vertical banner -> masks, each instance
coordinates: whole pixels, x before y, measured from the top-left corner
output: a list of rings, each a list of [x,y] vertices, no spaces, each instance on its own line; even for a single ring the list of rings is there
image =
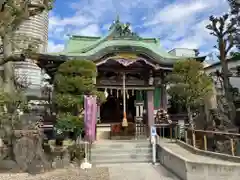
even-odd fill
[[[152,90],[148,90],[150,91],[147,91],[147,102],[148,100],[147,105],[148,121],[149,128],[154,125],[154,92]]]
[[[95,140],[96,133],[95,128],[96,128],[97,110],[97,102],[96,97],[90,96],[85,96],[84,99],[84,107],[85,111],[84,116],[84,120],[85,138],[86,140],[91,142]]]

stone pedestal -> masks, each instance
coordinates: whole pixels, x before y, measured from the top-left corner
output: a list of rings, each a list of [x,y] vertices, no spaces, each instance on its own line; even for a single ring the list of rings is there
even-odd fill
[[[110,124],[97,124],[96,131],[96,140],[110,139],[110,136],[111,128]]]

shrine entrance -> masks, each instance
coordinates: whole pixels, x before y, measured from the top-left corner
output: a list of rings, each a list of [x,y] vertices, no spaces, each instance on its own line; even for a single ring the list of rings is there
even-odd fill
[[[144,95],[148,91],[142,90],[136,90],[128,89],[124,92],[126,92],[126,115],[128,124],[127,127],[123,127],[122,124],[124,116],[124,105],[123,94],[122,90],[118,89],[101,89],[101,91],[104,91],[107,96],[106,102],[101,105],[99,109],[100,109],[99,120],[100,120],[97,125],[98,130],[97,131],[98,134],[102,134],[99,139],[134,139],[137,137],[146,137],[146,134],[148,125],[147,116],[147,112],[145,108],[146,98]]]
[[[96,85],[99,91],[103,91],[107,100],[99,108],[97,130],[97,134],[106,134],[96,139],[111,139],[114,137],[123,137],[127,139],[134,139],[138,136],[146,137],[150,123],[149,118],[153,122],[153,113],[154,109],[153,104],[153,97],[154,85],[153,78],[155,65],[148,60],[135,54],[128,53],[116,54],[110,54],[97,62],[96,62],[98,73],[96,80]]]
[[[123,116],[123,112],[124,108],[123,105],[123,101],[122,92],[119,90],[106,90],[106,91],[108,94],[108,96],[105,103],[102,104],[100,108],[100,122],[104,124],[105,123],[118,123],[122,122]],[[127,91],[126,106],[126,111],[128,123],[129,122],[135,123],[136,111],[135,103],[136,99],[136,95],[134,94],[134,90],[129,90]]]

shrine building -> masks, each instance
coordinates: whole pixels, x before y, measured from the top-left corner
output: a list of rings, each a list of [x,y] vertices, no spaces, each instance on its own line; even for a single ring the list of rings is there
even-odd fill
[[[56,54],[40,54],[38,57],[38,65],[45,70],[47,74],[53,77],[59,65],[68,60],[78,59],[79,60],[91,60],[96,64],[98,73],[96,81],[96,86],[101,92],[103,90],[108,100],[98,108],[98,119],[100,124],[107,125],[113,123],[121,123],[124,119],[130,122],[142,121],[149,127],[154,124],[154,111],[160,108],[167,109],[167,99],[165,79],[166,75],[172,71],[174,63],[181,60],[192,59],[203,62],[206,57],[199,57],[194,54],[185,57],[177,55],[173,51],[169,52],[165,51],[161,46],[158,38],[142,38],[130,30],[130,24],[123,24],[117,19],[111,26],[107,34],[101,37],[79,36],[71,35],[66,44],[64,51]]]

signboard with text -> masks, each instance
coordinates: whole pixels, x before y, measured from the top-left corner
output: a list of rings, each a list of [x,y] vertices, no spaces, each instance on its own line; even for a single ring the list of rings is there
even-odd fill
[[[151,126],[151,136],[156,136],[157,135],[156,128],[155,126]]]

